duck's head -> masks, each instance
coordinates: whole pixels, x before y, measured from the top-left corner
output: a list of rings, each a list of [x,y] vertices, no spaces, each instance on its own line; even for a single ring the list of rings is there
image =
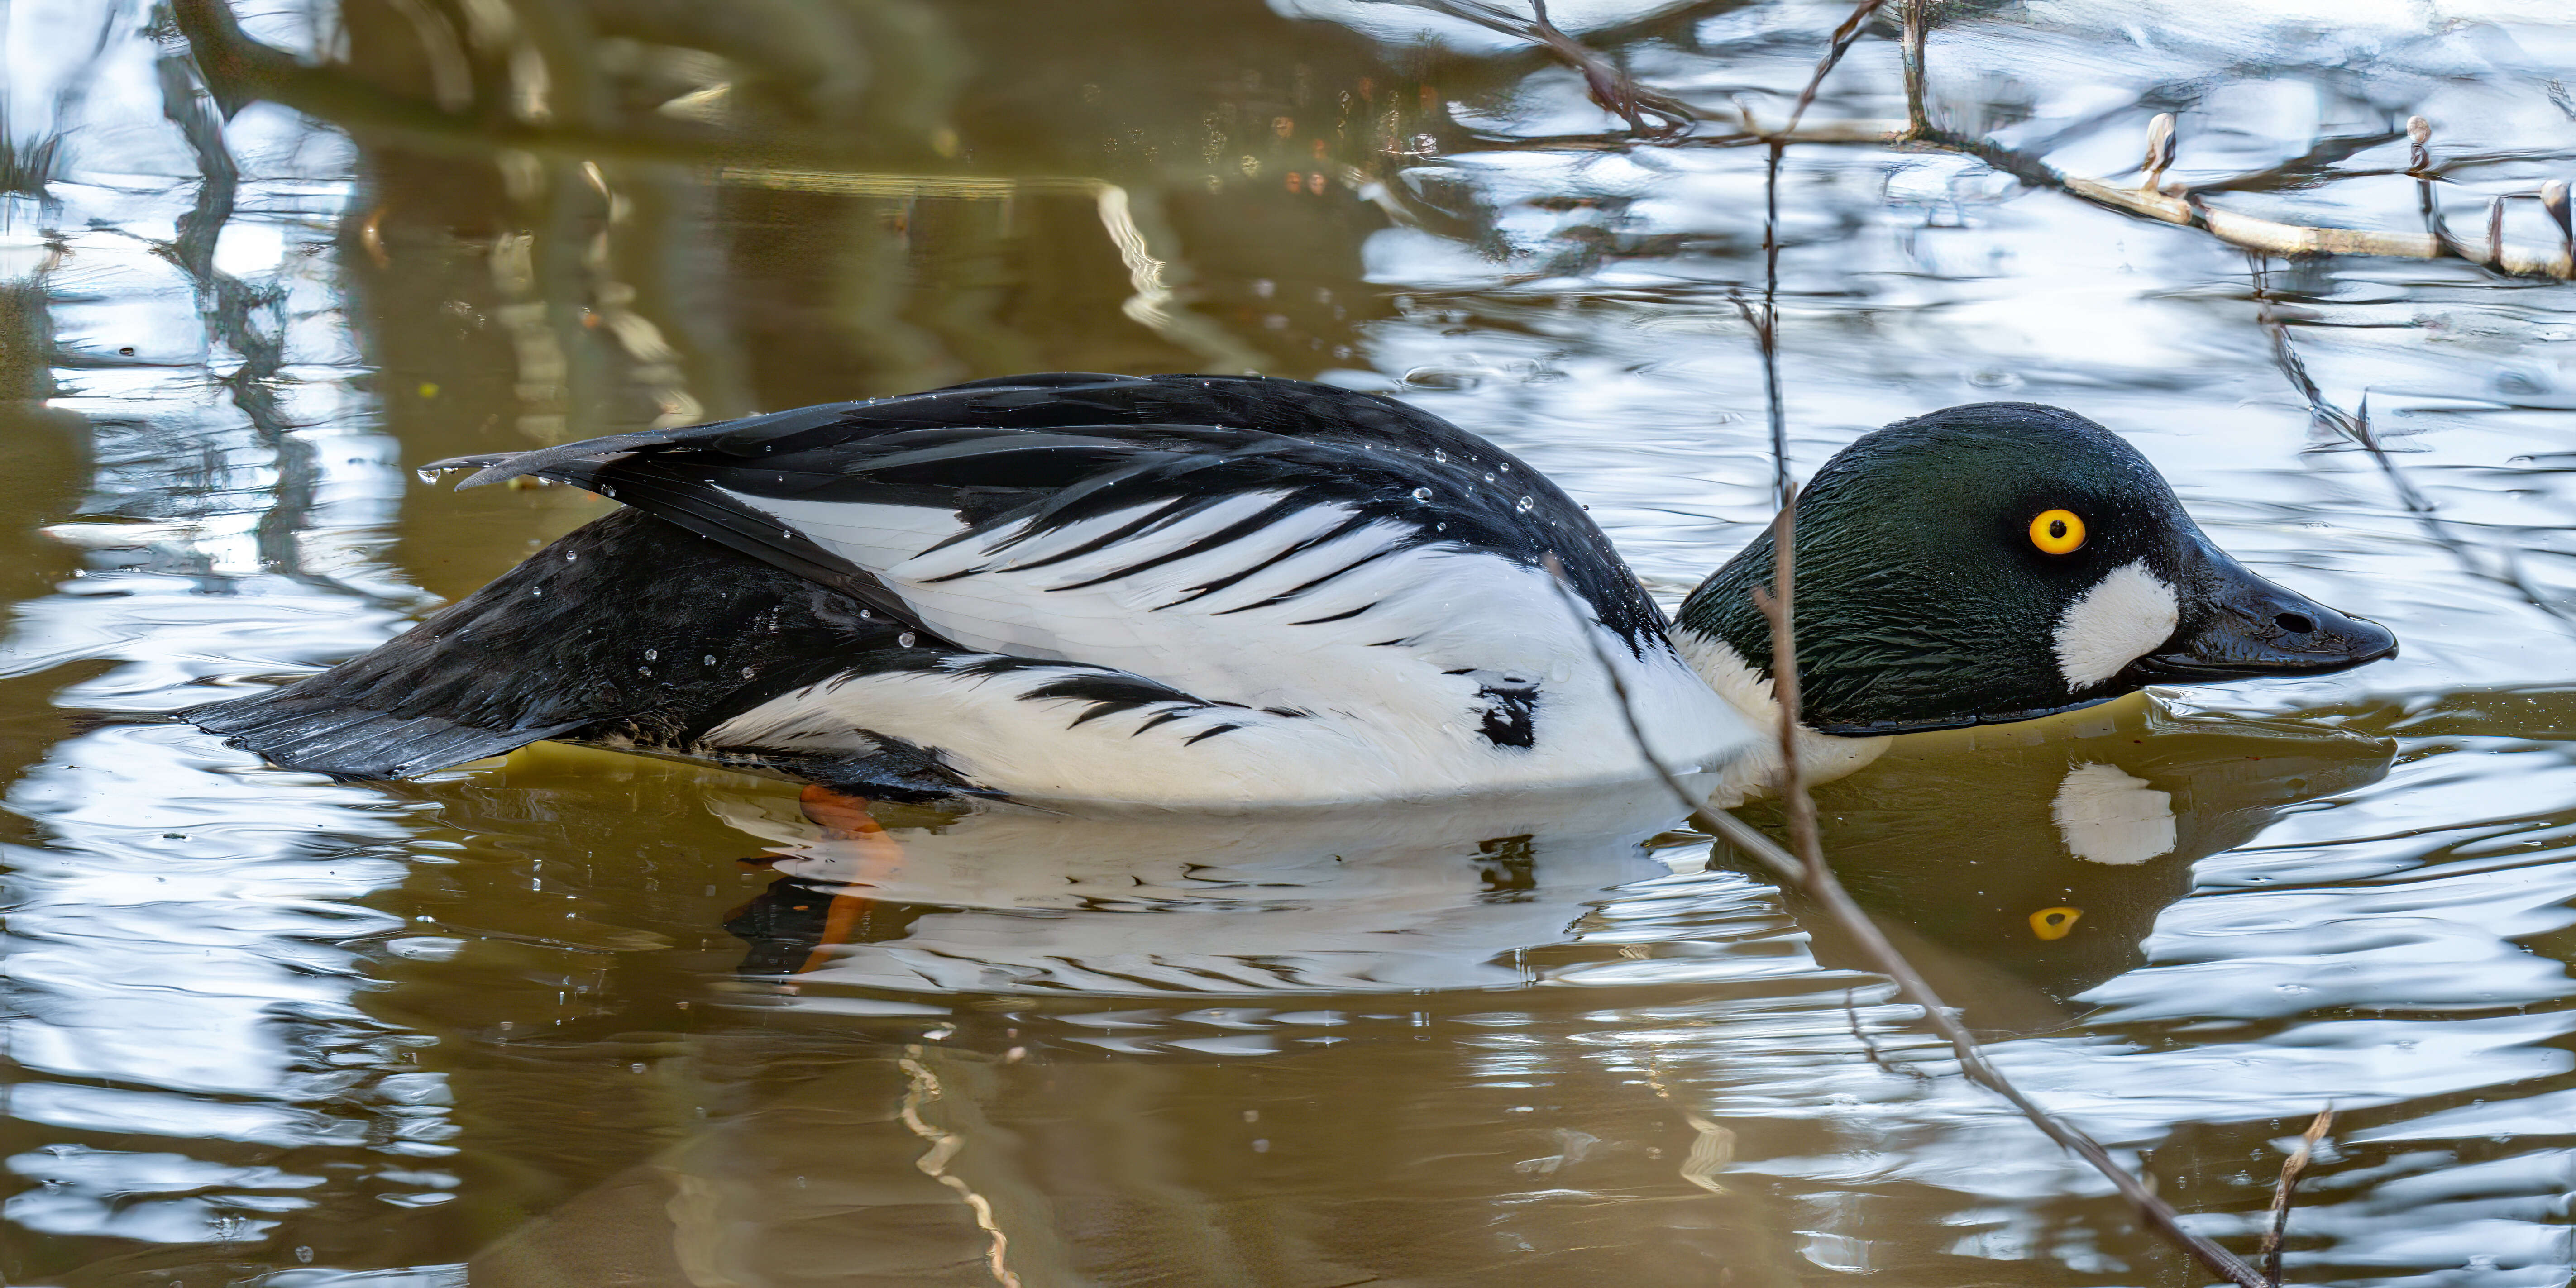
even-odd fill
[[[1804,723],[1827,734],[1876,735],[2022,720],[2099,702],[2154,684],[2327,674],[2396,654],[2398,642],[2386,628],[2332,609],[2255,575],[2208,540],[2143,455],[2103,427],[2065,410],[2033,404],[1993,403],[1954,407],[1897,423],[1863,437],[1822,466],[1799,499],[1796,518],[1795,603]],[[1771,670],[1770,630],[1749,592],[1770,583],[1775,554],[1767,531],[1689,596],[1678,617],[1684,647],[1721,643],[1766,678]]]

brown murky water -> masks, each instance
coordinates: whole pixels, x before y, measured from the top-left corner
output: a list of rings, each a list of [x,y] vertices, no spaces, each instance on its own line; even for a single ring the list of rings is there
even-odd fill
[[[432,458],[1033,370],[1260,370],[1389,390],[1508,444],[1586,501],[1659,591],[1682,590],[1767,515],[1760,370],[1732,295],[1761,285],[1760,150],[1627,141],[1563,67],[1471,26],[1402,4],[792,0],[712,6],[500,0],[241,5],[246,37],[328,64],[248,100],[189,60],[210,5],[8,0],[0,196],[0,731],[7,1006],[0,1044],[0,1281],[89,1286],[1408,1284],[2199,1284],[2088,1172],[1952,1068],[1828,926],[1640,792],[1249,820],[905,810],[809,821],[787,784],[552,745],[408,785],[346,786],[266,768],[159,713],[356,654],[610,504],[562,489],[446,493],[407,472]],[[2356,260],[2261,266],[2295,352],[2334,405],[2368,410],[2423,511],[2311,412],[2278,363],[2245,257],[2195,232],[2120,219],[1939,152],[1800,145],[1781,180],[1784,384],[1799,469],[1873,425],[1942,404],[2009,396],[2067,404],[2132,435],[2220,543],[2279,579],[2396,628],[2401,660],[2321,681],[2161,693],[2038,724],[1922,738],[1820,794],[1836,865],[2029,1088],[2134,1159],[2198,1228],[2247,1253],[2286,1147],[2320,1105],[2341,1112],[2289,1230],[2294,1282],[2540,1288],[2573,1273],[2576,619],[2576,296],[2451,263]],[[2576,174],[2576,18],[2540,0],[2119,4],[1945,5],[1930,51],[1937,111],[2081,174],[2132,174],[2148,115],[2181,114],[2180,177],[2247,213],[2399,230],[2421,227],[2401,123],[2430,116],[2454,230],[2482,230],[2487,198]],[[1846,5],[1590,3],[1556,16],[1673,93],[1782,114]],[[1894,42],[1874,28],[1809,119],[1902,115]],[[2556,231],[2517,198],[2507,236],[2545,246]]]

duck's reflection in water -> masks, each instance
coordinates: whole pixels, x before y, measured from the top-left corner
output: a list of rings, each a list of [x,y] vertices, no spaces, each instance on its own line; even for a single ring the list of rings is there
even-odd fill
[[[1813,1271],[1800,1200],[1725,1175],[1745,1121],[1703,1114],[1705,1069],[1677,1083],[1674,1043],[1762,1049],[1762,1060],[1819,1066],[1852,1058],[1861,1025],[1839,1001],[1862,977],[1826,927],[1665,828],[1678,811],[1657,791],[1294,817],[1077,816],[1006,807],[959,811],[746,793],[717,806],[734,826],[772,843],[776,881],[728,921],[749,946],[731,1023],[689,1041],[705,1118],[654,1157],[501,1239],[473,1265],[474,1283],[1575,1283],[1787,1283]],[[1852,885],[1952,995],[1991,1027],[2038,1027],[2091,983],[2126,968],[2159,907],[2188,891],[2190,859],[2249,838],[2286,805],[2371,781],[2386,767],[2386,746],[2319,727],[2184,719],[2136,704],[1999,747],[1905,749],[1824,793],[1828,843]]]
[[[1543,981],[1528,952],[1582,940],[1589,914],[1616,909],[1623,886],[1671,874],[1677,835],[1656,836],[1675,811],[1666,792],[1646,790],[1285,816],[1079,815],[1004,807],[957,811],[845,801],[811,790],[795,817],[771,797],[718,805],[730,824],[777,843],[780,880],[727,926],[752,944],[745,972],[892,991],[1121,994],[1493,988]],[[2246,844],[2286,808],[2364,787],[2386,774],[2394,744],[2313,722],[2192,715],[2137,699],[2051,721],[1911,739],[1861,773],[1816,790],[1829,856],[1854,897],[1934,968],[1962,979],[1961,998],[2001,1027],[2034,1028],[2092,986],[2136,966],[2158,911],[2190,891],[2193,860]],[[1824,964],[1866,970],[1831,923],[1793,903]]]
[[[1905,739],[1870,768],[1815,791],[1827,851],[1842,882],[1946,993],[1984,1027],[2029,1031],[2072,1017],[2066,1006],[2092,987],[2144,963],[2141,947],[2161,910],[2191,891],[2193,861],[2248,844],[2287,809],[2363,788],[2386,775],[2396,746],[2318,722],[2190,715],[2141,697],[2048,720]],[[1828,922],[1799,906],[1821,962],[1866,970],[1866,962]]]
[[[1679,812],[1659,787],[1615,792],[1282,815],[1219,817],[1148,813],[1065,813],[1004,806],[948,814],[805,794],[801,818],[783,817],[773,797],[718,807],[735,827],[778,843],[780,882],[731,923],[754,947],[746,970],[798,974],[800,985],[956,993],[1201,994],[1348,993],[1520,986],[1537,978],[1514,952],[1564,943],[1590,907],[1620,885],[1671,873],[1643,844]]]

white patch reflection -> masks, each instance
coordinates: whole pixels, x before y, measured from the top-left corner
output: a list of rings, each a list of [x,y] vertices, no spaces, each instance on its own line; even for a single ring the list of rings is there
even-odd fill
[[[2088,861],[2123,866],[2142,863],[2172,851],[2178,838],[2170,794],[2152,789],[2146,780],[2133,777],[2113,766],[2088,763],[2069,769],[2052,804],[2052,816],[2070,853]]]
[[[2152,963],[2096,987],[2082,999],[2106,1007],[2068,1035],[1995,1042],[1989,1054],[2028,1091],[2120,1150],[2155,1150],[2187,1123],[2298,1122],[2330,1102],[2347,1116],[2346,1146],[2405,1141],[2455,1142],[2412,1187],[2323,1180],[2294,1227],[2328,1249],[2293,1254],[2290,1264],[2334,1267],[2485,1266],[2499,1286],[2568,1262],[2566,1232],[2553,1214],[2569,1177],[2565,1150],[2546,1150],[2466,1166],[2461,1157],[2517,1135],[2566,1133],[2565,1091],[2519,1100],[2512,1089],[2562,1081],[2576,1064],[2563,1045],[2576,1016],[2557,1004],[2576,991],[2564,966],[2515,942],[2576,923],[2576,872],[2562,843],[2504,864],[2425,863],[2420,835],[2409,868],[2370,882],[2280,889],[2225,880],[2241,851],[2202,861],[2203,891],[2165,909],[2147,946]],[[2018,1114],[1954,1076],[1946,1049],[1924,1037],[1882,986],[1864,988],[1859,1013],[1847,1016],[1834,996],[1675,1007],[1656,1013],[1667,1026],[1624,1033],[1660,1080],[1703,1088],[1680,1103],[1737,1134],[1734,1170],[1780,1178],[1799,1190],[1912,1181],[1980,1202],[1942,1219],[1980,1227],[1954,1251],[2010,1259],[2047,1254],[2057,1195],[2108,1196],[2097,1175],[2043,1145]],[[2371,789],[2357,808],[2292,818],[2278,831],[2351,834],[2408,813],[2417,826],[2452,827],[2457,804],[2399,782]],[[2498,1100],[2382,1126],[2370,1110],[2475,1091]],[[1853,1023],[1870,1032],[1878,1056],[1941,1075],[1925,1082],[1876,1066],[1852,1036]],[[2266,1189],[2281,1160],[2277,1152],[2249,1163],[2235,1185],[2248,1196]],[[2515,803],[2532,811],[2569,807],[2561,770],[2554,799],[2536,798],[2526,782]],[[1857,1237],[1885,1230],[1890,1210],[1866,1210],[1843,1230]],[[2250,1218],[2194,1217],[2208,1234],[2251,1233]],[[2381,1191],[2447,1189],[2458,1196],[2434,1206]],[[2191,1041],[2161,1037],[2188,1023]],[[2355,1007],[2387,1018],[2340,1018]]]

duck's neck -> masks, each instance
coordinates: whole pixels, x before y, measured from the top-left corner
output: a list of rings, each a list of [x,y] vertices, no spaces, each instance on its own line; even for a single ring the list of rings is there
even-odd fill
[[[1669,636],[1683,660],[1762,735],[1760,742],[1722,770],[1711,805],[1727,808],[1772,793],[1781,765],[1777,732],[1781,719],[1772,679],[1722,636],[1693,628],[1691,609],[1718,581],[1715,576],[1686,602]],[[1802,777],[1810,784],[1841,777],[1868,765],[1886,750],[1891,740],[1886,736],[1852,738],[1823,734],[1801,724],[1792,733]]]

